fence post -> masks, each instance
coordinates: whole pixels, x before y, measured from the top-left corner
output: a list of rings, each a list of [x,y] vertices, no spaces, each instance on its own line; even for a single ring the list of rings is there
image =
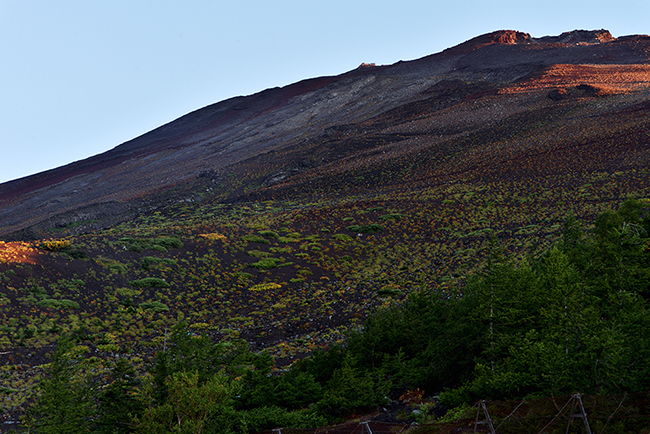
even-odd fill
[[[478,404],[477,409],[477,413],[475,423],[474,434],[476,434],[477,430],[479,424],[487,424],[490,430],[490,434],[496,434],[496,432],[491,418],[487,409],[485,400],[481,400]],[[485,415],[485,420],[479,421],[480,413],[482,409]]]
[[[360,422],[360,426],[361,424],[363,426],[362,430],[362,434],[373,434],[373,433],[369,425],[369,422],[367,421],[363,421],[365,422]]]
[[[574,418],[582,418],[586,430],[586,434],[592,434],[589,424],[586,412],[579,393],[575,393],[572,398],[573,402],[566,430],[566,433],[568,434],[570,427]],[[577,403],[579,413],[574,413],[575,408]]]

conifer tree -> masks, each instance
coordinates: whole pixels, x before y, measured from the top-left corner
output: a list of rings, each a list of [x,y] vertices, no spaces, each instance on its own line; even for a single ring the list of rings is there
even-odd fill
[[[46,369],[44,377],[39,384],[39,395],[32,409],[35,428],[33,432],[40,434],[74,434],[91,432],[94,409],[94,403],[95,391],[82,368],[84,358],[82,350],[76,347],[70,337],[61,337],[59,341],[51,362]]]

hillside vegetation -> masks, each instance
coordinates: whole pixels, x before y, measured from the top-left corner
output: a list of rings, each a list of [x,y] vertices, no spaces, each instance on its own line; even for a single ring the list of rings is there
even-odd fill
[[[217,341],[208,323],[192,323],[182,320],[171,327],[153,361],[142,371],[139,357],[96,357],[88,343],[93,341],[74,330],[59,338],[57,349],[37,387],[40,393],[24,422],[37,432],[185,432],[246,433],[280,426],[302,428],[321,426],[351,414],[367,412],[394,401],[421,402],[426,392],[442,391],[440,397],[419,409],[418,418],[424,422],[443,406],[457,407],[481,399],[504,399],[565,394],[577,391],[594,394],[645,391],[650,377],[650,319],[648,301],[650,297],[650,203],[628,200],[616,211],[602,212],[589,232],[570,215],[559,240],[537,254],[519,259],[505,257],[494,237],[485,263],[458,291],[441,291],[438,286],[412,291],[403,303],[384,305],[366,319],[364,327],[352,330],[346,345],[333,344],[273,375],[277,360],[267,351],[253,352],[234,330]],[[140,311],[167,310],[161,302],[140,303]],[[627,429],[638,429],[638,419],[630,419]],[[398,289],[383,289],[384,296],[397,295]],[[97,345],[103,351],[110,350],[105,343]],[[166,287],[159,278],[154,286]]]

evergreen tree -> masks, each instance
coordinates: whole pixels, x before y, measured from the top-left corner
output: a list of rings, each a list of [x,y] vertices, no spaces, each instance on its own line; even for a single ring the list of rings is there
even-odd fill
[[[82,349],[76,348],[72,340],[67,337],[61,337],[58,342],[56,351],[46,369],[43,378],[39,384],[39,394],[31,411],[34,418],[34,432],[41,434],[74,434],[92,432],[92,417],[94,413],[94,405],[95,391],[82,368],[82,363],[85,358]]]
[[[123,358],[119,358],[114,364],[111,370],[111,380],[100,392],[98,398],[98,415],[96,425],[96,433],[123,434],[134,432],[137,420],[144,410],[144,406],[141,389],[142,381],[135,369]]]

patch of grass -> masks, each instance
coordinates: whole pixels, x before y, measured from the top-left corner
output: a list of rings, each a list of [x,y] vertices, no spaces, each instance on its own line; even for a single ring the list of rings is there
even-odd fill
[[[227,239],[227,237],[221,234],[217,233],[209,233],[205,234],[199,234],[199,236],[210,240],[217,240],[226,241]]]
[[[268,269],[277,268],[282,260],[277,258],[261,258],[260,260],[250,265],[251,267],[261,269]]]
[[[168,251],[170,249],[175,249],[182,248],[183,244],[178,237],[170,236],[162,236],[154,239],[144,238],[123,237],[112,244],[133,252],[140,253],[147,249],[164,252]]]
[[[36,303],[37,306],[41,307],[59,309],[69,309],[73,310],[75,309],[79,309],[80,305],[76,302],[71,300],[65,299],[44,299]]]
[[[245,280],[249,280],[253,278],[254,277],[253,274],[245,272],[237,272],[236,274],[235,272],[235,277],[237,277],[239,279]]]
[[[270,241],[263,237],[258,235],[252,234],[248,234],[243,236],[242,235],[241,239],[248,242],[261,243],[266,244],[270,244]]]
[[[100,257],[96,259],[95,258],[95,262],[107,268],[114,274],[126,274],[127,270],[126,266],[122,264],[117,260],[109,259],[102,257]]]
[[[169,310],[168,306],[161,302],[157,301],[151,301],[149,302],[143,302],[139,304],[139,308],[144,311],[159,312],[169,311]]]
[[[154,264],[159,265],[167,265],[171,266],[173,265],[177,265],[177,261],[172,259],[166,258],[161,258],[149,256],[145,256],[141,261],[141,267],[145,270],[150,270]]]
[[[287,254],[292,252],[293,250],[291,247],[287,246],[285,247],[271,247],[269,250],[274,253],[282,253]]]
[[[271,253],[258,250],[249,250],[251,251],[247,251],[247,254],[254,257],[259,258],[267,258],[272,257],[272,254]]]
[[[127,297],[131,297],[135,296],[140,295],[142,291],[130,288],[118,288],[115,290],[116,294]]]
[[[264,237],[269,238],[275,238],[275,239],[279,238],[279,236],[276,232],[268,230],[261,230],[263,231],[258,231],[258,234]]]
[[[406,215],[397,213],[393,213],[384,215],[378,217],[384,220],[389,220],[398,221],[405,217],[406,217]]]
[[[181,242],[179,237],[169,236],[164,236],[155,239],[154,244],[162,246],[168,249],[179,249],[183,247],[183,243]]]
[[[254,291],[261,291],[272,290],[281,288],[281,285],[273,282],[268,282],[270,283],[263,283],[255,285],[249,288],[249,290]]]
[[[41,249],[54,252],[59,252],[70,247],[72,243],[68,240],[47,240],[42,242],[39,246]]]
[[[301,240],[287,237],[282,237],[282,236],[278,238],[278,242],[285,244],[298,242]]]
[[[130,282],[131,285],[137,287],[148,287],[167,288],[172,286],[164,280],[159,278],[151,277],[147,277],[142,279],[136,280]]]
[[[349,242],[353,241],[353,238],[350,236],[346,234],[336,234],[331,237],[334,239],[345,242]]]
[[[362,233],[376,233],[380,232],[384,230],[384,226],[377,224],[369,224],[365,225],[352,225],[345,228],[353,232]]]

